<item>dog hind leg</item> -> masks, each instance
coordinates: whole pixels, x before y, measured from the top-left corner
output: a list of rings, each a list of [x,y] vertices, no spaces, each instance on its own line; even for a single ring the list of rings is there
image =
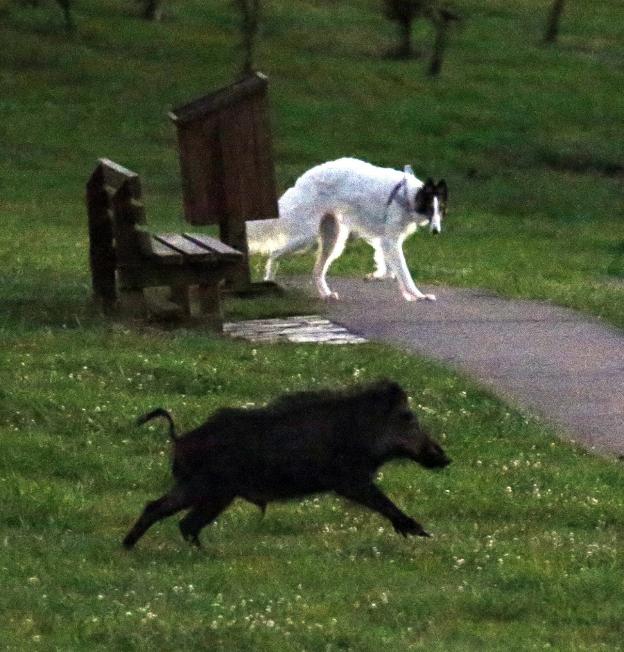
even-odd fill
[[[331,291],[326,281],[326,274],[333,261],[340,256],[344,248],[349,235],[349,230],[339,220],[333,213],[326,213],[321,219],[319,227],[319,244],[318,251],[313,273],[313,277],[318,291],[321,298],[328,300],[339,300],[338,294]]]
[[[266,263],[264,279],[266,281],[273,281],[275,278],[279,264],[279,260],[278,259],[285,255],[302,251],[309,248],[314,245],[314,240],[307,236],[297,238],[289,242],[281,248],[277,249],[270,254]]]

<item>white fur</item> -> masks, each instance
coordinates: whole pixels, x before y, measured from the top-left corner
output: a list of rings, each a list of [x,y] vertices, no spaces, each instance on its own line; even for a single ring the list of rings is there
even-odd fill
[[[314,270],[314,280],[321,297],[326,299],[339,298],[329,289],[325,277],[331,263],[341,254],[350,232],[362,238],[374,248],[375,271],[368,277],[377,279],[396,277],[403,297],[409,301],[420,299],[436,300],[434,295],[421,293],[413,282],[402,251],[402,242],[422,224],[429,224],[432,231],[439,232],[441,228],[441,217],[438,200],[434,198],[434,214],[432,219],[414,212],[414,196],[423,185],[406,166],[405,172],[379,167],[353,158],[344,158],[316,166],[306,172],[279,199],[279,219],[247,221],[249,252],[269,255],[264,280],[271,280],[275,277],[279,258],[284,255],[308,249],[320,240],[319,253]],[[404,180],[399,190],[401,196],[388,203],[394,189]],[[333,224],[320,222],[325,215],[333,216]]]

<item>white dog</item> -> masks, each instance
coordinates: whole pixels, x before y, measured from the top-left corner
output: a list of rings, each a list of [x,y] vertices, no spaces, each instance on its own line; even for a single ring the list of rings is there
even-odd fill
[[[314,268],[314,280],[320,296],[325,299],[338,299],[338,295],[330,290],[326,281],[326,274],[331,264],[342,252],[350,233],[362,238],[372,246],[374,250],[375,271],[367,278],[381,279],[394,276],[398,281],[401,293],[407,301],[422,299],[436,300],[434,295],[421,293],[415,285],[404,258],[402,242],[420,226],[428,225],[431,233],[440,233],[442,220],[446,212],[448,190],[444,179],[436,184],[429,178],[424,184],[416,178],[408,165],[403,172],[388,168],[381,168],[353,158],[344,158],[316,166],[306,172],[279,199],[279,218],[246,222],[250,253],[269,255],[264,280],[274,280],[280,256],[305,250],[319,242],[317,259]]]

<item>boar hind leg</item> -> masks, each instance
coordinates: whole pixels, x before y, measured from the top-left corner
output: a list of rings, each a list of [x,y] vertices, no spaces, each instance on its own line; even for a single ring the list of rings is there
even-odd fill
[[[173,489],[168,493],[156,500],[147,503],[140,517],[126,536],[123,541],[123,545],[128,549],[132,548],[148,529],[155,523],[191,505],[192,499],[186,490],[178,486]]]
[[[233,495],[226,497],[219,497],[209,501],[207,500],[195,505],[179,523],[180,532],[185,540],[201,548],[199,538],[199,534],[204,527],[216,519],[219,514],[226,509],[233,499]]]
[[[390,520],[395,530],[404,536],[415,535],[427,537],[430,536],[422,527],[420,524],[400,510],[378,487],[371,483],[370,484],[342,487],[336,490],[336,493],[350,500],[377,512]]]

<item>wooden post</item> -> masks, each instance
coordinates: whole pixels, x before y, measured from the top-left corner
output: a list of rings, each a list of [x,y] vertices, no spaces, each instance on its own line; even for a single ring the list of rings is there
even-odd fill
[[[179,306],[185,318],[190,317],[191,313],[190,304],[189,287],[187,283],[173,284],[170,289],[170,300],[174,303]]]
[[[212,283],[214,284],[200,284],[198,287],[198,293],[200,312],[204,319],[210,318],[212,327],[219,331],[222,331],[223,321],[223,317],[222,306],[220,298],[220,284]]]
[[[88,181],[86,187],[86,199],[88,218],[89,244],[89,258],[94,296],[94,300],[105,313],[113,310],[117,301],[116,282],[115,276],[116,260],[113,242],[113,225],[109,204],[110,200],[105,188],[104,183],[102,166],[98,165]]]

